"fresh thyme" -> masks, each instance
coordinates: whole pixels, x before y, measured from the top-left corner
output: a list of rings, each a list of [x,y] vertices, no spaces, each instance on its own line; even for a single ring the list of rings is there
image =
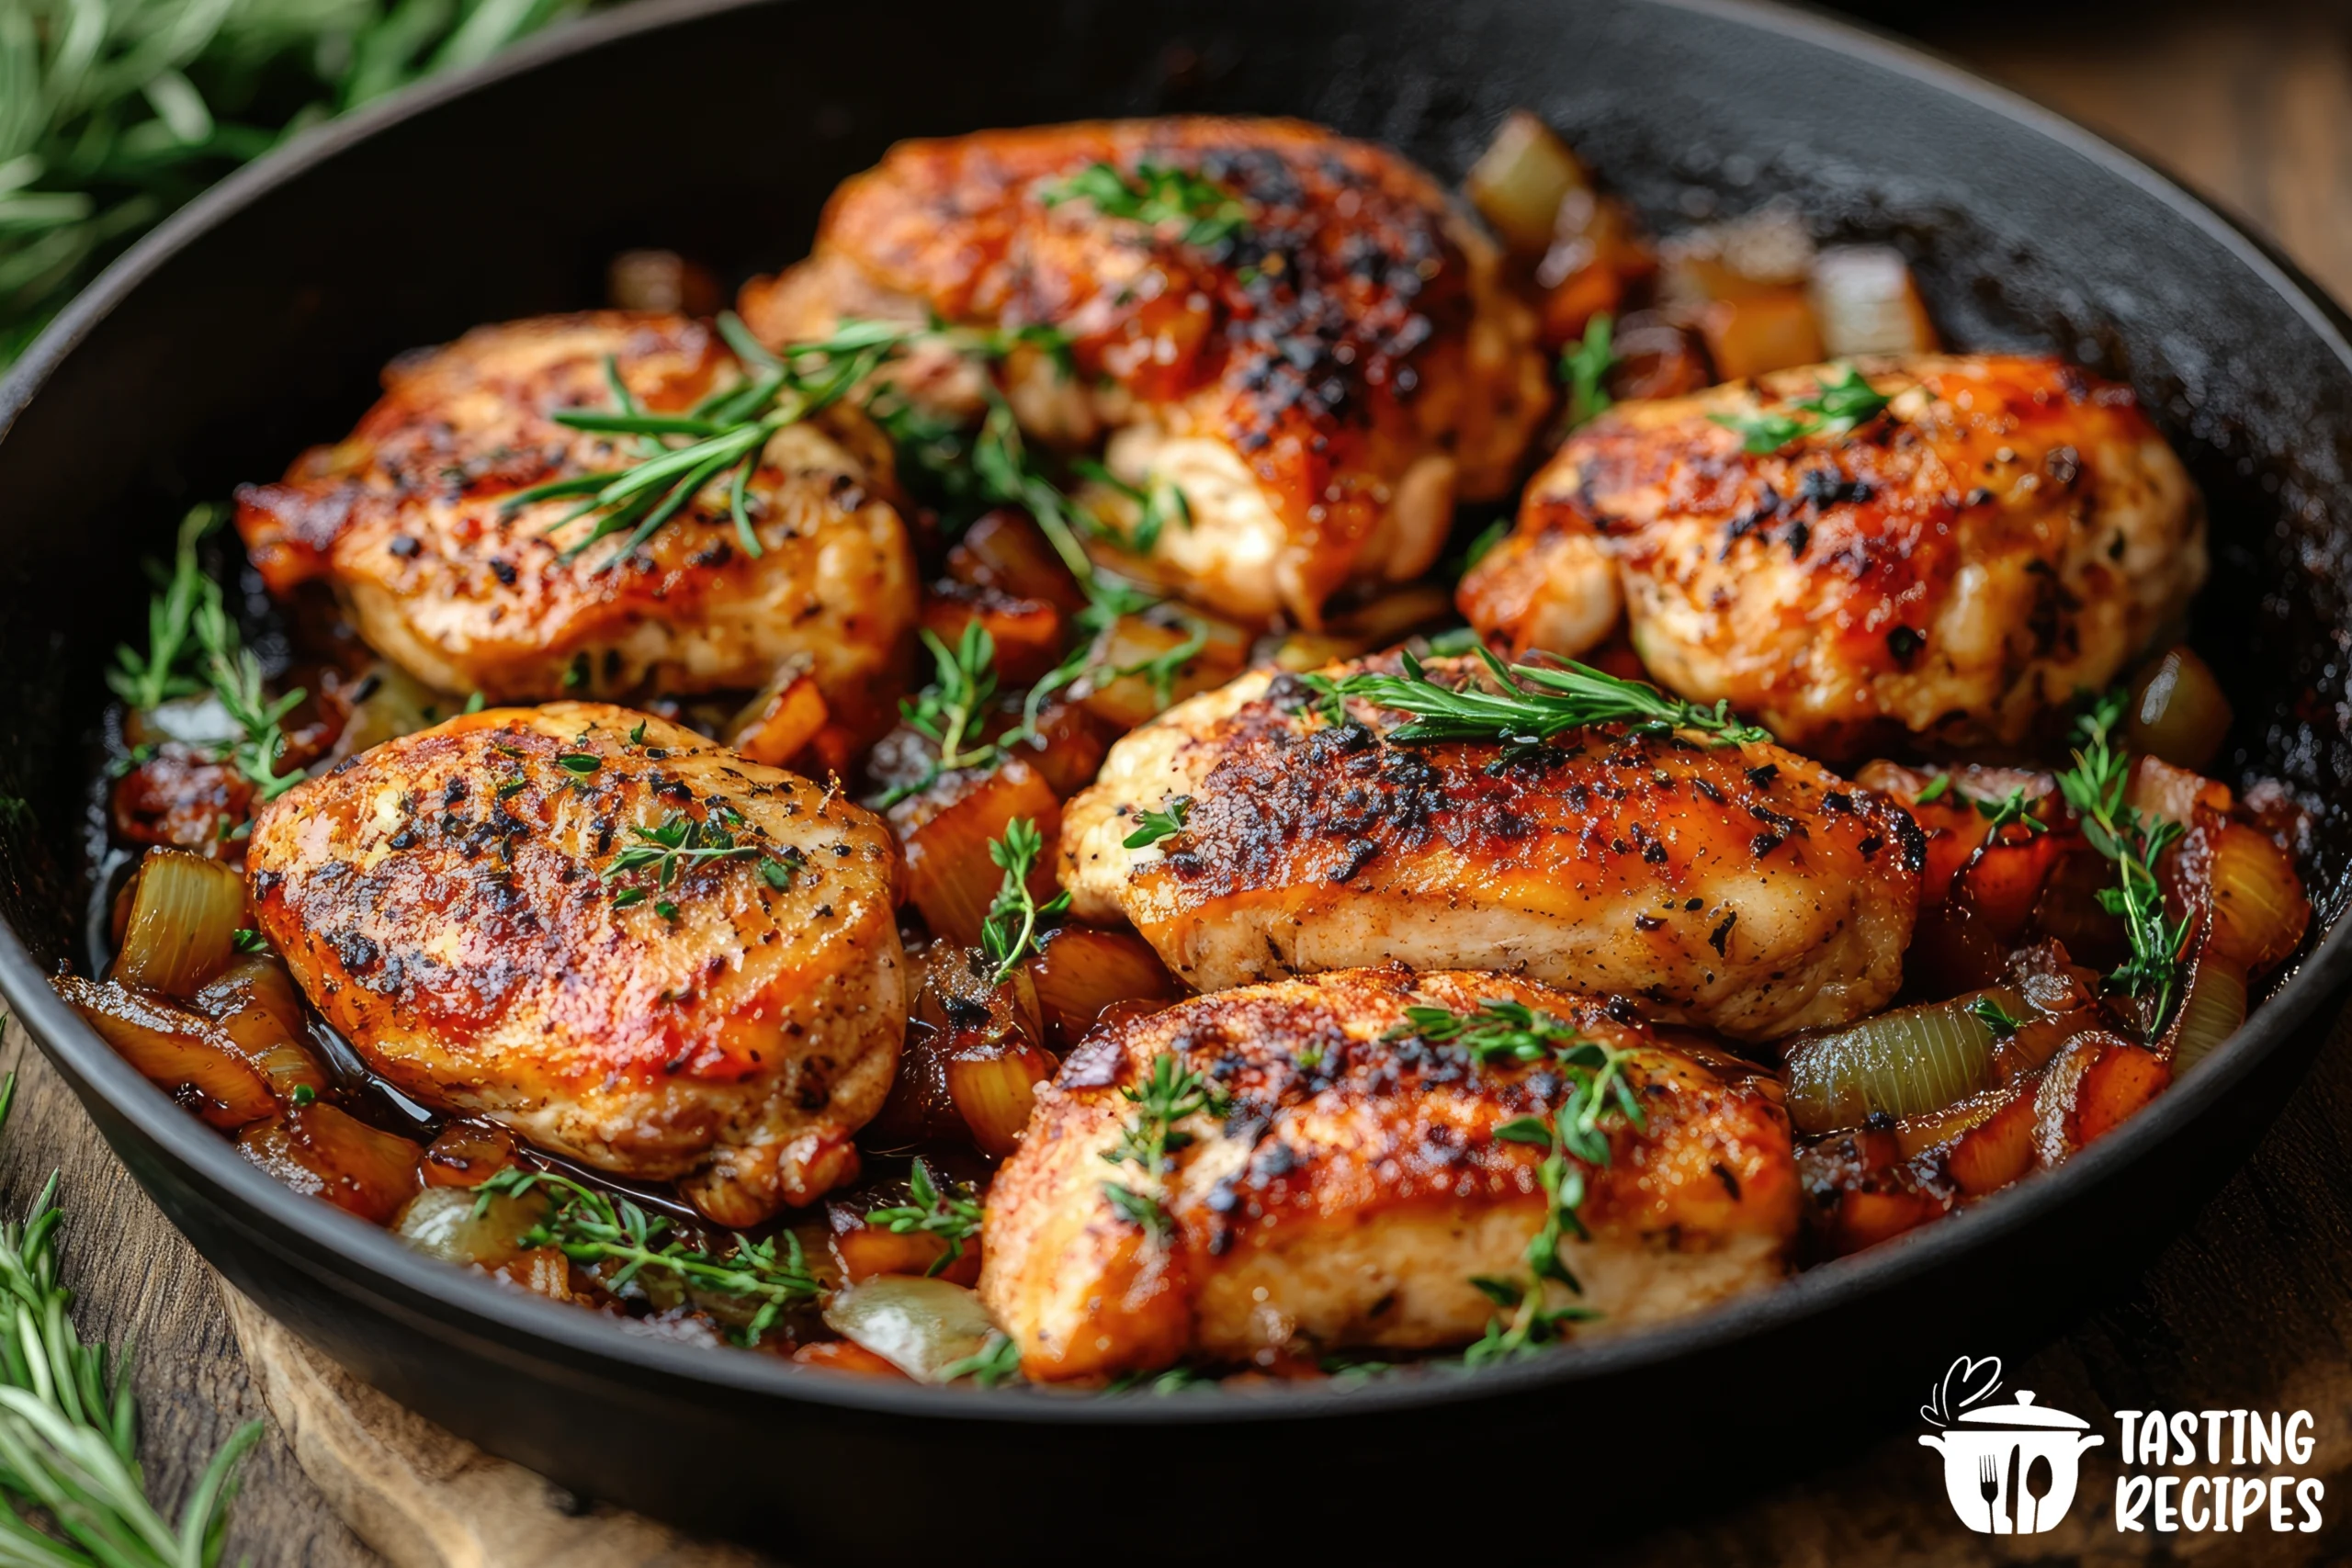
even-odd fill
[[[282,721],[307,695],[300,687],[273,699],[266,696],[261,664],[253,651],[241,646],[216,590],[199,603],[194,619],[197,639],[203,652],[207,675],[217,700],[243,734],[230,747],[230,759],[264,801],[276,798],[304,780],[300,769],[282,774],[276,769],[286,750]]]
[[[150,1502],[137,1452],[138,1413],[126,1367],[104,1345],[85,1342],[68,1314],[74,1294],[62,1282],[57,1244],[63,1215],[56,1204],[60,1179],[52,1174],[21,1222],[0,1224],[0,1562],[33,1568],[212,1568],[221,1558],[236,1466],[263,1432],[258,1420],[240,1427],[203,1468],[174,1524]],[[5,1124],[16,1091],[13,1073],[0,1086],[0,1126]]]
[[[1133,1120],[1122,1129],[1118,1142],[1100,1156],[1109,1165],[1136,1164],[1156,1189],[1171,1165],[1172,1156],[1196,1141],[1178,1124],[1196,1114],[1225,1115],[1229,1108],[1226,1098],[1204,1077],[1185,1065],[1172,1053],[1156,1055],[1150,1069],[1139,1086],[1122,1087],[1120,1093],[1136,1110]],[[1158,1191],[1141,1191],[1118,1181],[1105,1180],[1101,1186],[1118,1214],[1162,1242],[1173,1235],[1173,1224]]]
[[[984,1210],[967,1185],[938,1181],[920,1156],[911,1161],[909,1181],[910,1202],[905,1205],[871,1210],[866,1216],[870,1224],[885,1225],[893,1235],[927,1234],[941,1237],[947,1248],[924,1272],[936,1277],[965,1256],[965,1243],[980,1234]]]
[[[1140,160],[1128,172],[1108,163],[1096,162],[1072,175],[1040,188],[1038,197],[1048,209],[1073,200],[1088,200],[1102,216],[1130,220],[1155,230],[1181,225],[1180,243],[1204,250],[1240,234],[1247,226],[1247,212],[1238,199],[1226,188],[1193,172]]]
[[[1125,497],[1136,510],[1136,522],[1122,538],[1093,513],[1084,513],[1094,531],[1111,536],[1131,554],[1148,555],[1157,546],[1170,520],[1178,521],[1188,531],[1195,525],[1189,498],[1182,489],[1165,479],[1154,479],[1148,488],[1136,486],[1116,477],[1106,467],[1091,459],[1079,459],[1070,466],[1078,474]]]
[[[1969,1010],[1990,1030],[1996,1039],[2007,1039],[2024,1026],[2026,1021],[2009,1013],[1996,998],[1985,995],[1973,1001]]]
[[[809,1270],[797,1236],[788,1230],[757,1243],[737,1234],[735,1251],[722,1257],[663,1236],[671,1223],[625,1198],[597,1191],[556,1173],[509,1167],[483,1182],[474,1213],[481,1218],[494,1195],[522,1196],[537,1190],[551,1199],[551,1210],[516,1240],[522,1247],[555,1247],[575,1263],[620,1265],[603,1283],[616,1294],[643,1273],[665,1274],[686,1289],[759,1303],[741,1337],[752,1345],[786,1308],[819,1298],[823,1288]]]
[[[1026,956],[1035,950],[1035,939],[1039,924],[1067,912],[1071,897],[1065,890],[1040,906],[1028,884],[1043,852],[1042,835],[1032,818],[1019,818],[1007,822],[1001,837],[989,840],[989,857],[1003,872],[1002,883],[982,923],[981,948],[988,961],[997,965],[991,984],[1003,984]]]
[[[1418,1038],[1432,1044],[1454,1044],[1470,1055],[1479,1066],[1493,1066],[1498,1059],[1525,1064],[1546,1060],[1575,1046],[1581,1039],[1571,1026],[1523,1003],[1492,998],[1482,1001],[1475,1013],[1460,1013],[1447,1008],[1425,1005],[1408,1006],[1405,1021],[1387,1032],[1384,1038],[1392,1041]]]
[[[1167,796],[1164,811],[1145,810],[1137,816],[1138,827],[1123,840],[1123,846],[1129,849],[1144,848],[1184,830],[1193,798],[1188,795]]]
[[[993,637],[978,617],[967,623],[956,647],[951,648],[927,627],[919,635],[934,660],[934,677],[913,699],[900,699],[902,722],[934,743],[938,750],[921,779],[886,790],[878,804],[885,808],[927,788],[947,771],[991,766],[1001,755],[1001,742],[982,740],[978,735],[998,688]]]
[[[2005,827],[2013,823],[2024,827],[2030,836],[2038,836],[2048,831],[2047,824],[2033,814],[2034,801],[2028,796],[2023,786],[2018,786],[1997,801],[1973,797],[1971,802],[1978,815],[1988,822],[1990,833],[1996,834]]]
[[[667,891],[696,865],[762,856],[761,873],[769,885],[779,889],[790,886],[792,866],[771,854],[759,842],[739,842],[725,825],[714,818],[696,818],[684,812],[672,812],[654,829],[631,825],[629,831],[639,841],[616,852],[600,874],[605,883],[641,870],[653,871],[655,890]],[[640,887],[622,890],[613,900],[616,908],[642,901],[647,893]],[[675,918],[674,907],[666,918]]]
[[[148,649],[143,655],[126,644],[117,648],[117,668],[107,671],[107,684],[130,707],[150,711],[175,698],[196,694],[207,689],[207,683],[185,668],[198,653],[194,636],[196,616],[203,604],[220,596],[218,585],[203,571],[197,554],[200,540],[218,523],[220,513],[208,503],[190,508],[178,528],[173,567],[167,575],[151,563],[160,591],[150,599]]]
[[[1846,364],[1837,380],[1822,379],[1814,397],[1792,401],[1796,415],[1773,411],[1756,414],[1714,414],[1710,420],[1742,434],[1744,450],[1753,455],[1773,455],[1807,435],[1846,434],[1879,416],[1892,400],[1875,391],[1855,367]]]
[[[1619,362],[1612,349],[1613,314],[1603,310],[1589,319],[1582,341],[1562,351],[1559,374],[1568,389],[1567,423],[1570,430],[1582,425],[1611,407],[1613,400],[1604,386],[1605,376]]]
[[[1368,671],[1330,682],[1336,693],[1416,716],[1415,721],[1390,730],[1387,739],[1400,743],[1497,739],[1518,746],[1536,745],[1567,730],[1600,724],[1626,723],[1634,733],[1661,734],[1682,728],[1710,734],[1719,744],[1741,744],[1770,739],[1769,732],[1739,722],[1725,701],[1708,706],[1668,696],[1645,683],[1624,680],[1571,660],[1562,668],[1505,663],[1483,646],[1477,650],[1498,690],[1471,683],[1457,689],[1430,678],[1413,652],[1402,653],[1402,675]]]
[[[1915,804],[1929,804],[1940,798],[1950,791],[1952,784],[1952,775],[1947,773],[1939,775],[1913,797]]]
[[[1000,1331],[991,1332],[979,1352],[942,1366],[938,1374],[940,1381],[950,1382],[969,1375],[983,1388],[994,1388],[1020,1374],[1020,1354],[1015,1341]]]
[[[2101,907],[2123,921],[2131,955],[2110,976],[2128,994],[2149,998],[2147,1034],[2160,1036],[2173,1007],[2189,919],[2170,919],[2155,869],[2159,857],[2184,832],[2179,824],[2144,815],[2126,802],[2132,760],[2116,739],[2127,696],[2120,688],[2097,700],[2078,720],[2073,765],[2056,776],[2060,791],[2078,818],[2086,841],[2118,866],[2118,885],[2100,891]]]

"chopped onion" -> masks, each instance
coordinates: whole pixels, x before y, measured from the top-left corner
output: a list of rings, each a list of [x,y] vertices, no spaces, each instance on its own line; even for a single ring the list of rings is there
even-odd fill
[[[940,1279],[890,1274],[844,1287],[831,1297],[822,1314],[828,1326],[920,1382],[940,1382],[947,1367],[980,1353],[996,1328],[974,1292]]]
[[[2235,1032],[2245,1021],[2249,1008],[2245,968],[2210,945],[2199,960],[2167,1037],[2171,1065],[2176,1076],[2188,1072]]]
[[[2190,648],[2176,645],[2145,668],[2134,681],[2129,700],[2127,737],[2132,749],[2185,769],[2202,770],[2218,753],[2233,720],[2232,706],[2209,666]]]
[[[1781,288],[1709,302],[1698,314],[1698,325],[1719,376],[1725,380],[1746,379],[1776,370],[1816,364],[1824,357],[1821,339],[1810,303],[1801,289]]]
[[[237,1136],[238,1152],[281,1181],[377,1224],[387,1224],[418,1190],[422,1149],[413,1143],[364,1124],[328,1102],[318,1101],[292,1107],[284,1116],[249,1125]]]
[[[1590,180],[1575,154],[1541,118],[1524,110],[1515,110],[1506,118],[1494,138],[1464,179],[1464,193],[1514,256],[1530,261],[1544,254],[1551,241],[1560,203],[1570,192],[1588,188]]]
[[[1075,1043],[1107,1008],[1123,1001],[1170,1001],[1179,993],[1176,984],[1150,945],[1133,933],[1068,925],[1052,933],[1028,964],[1049,1039],[1065,1047]]]
[[[2199,830],[2207,841],[2206,869],[2212,923],[2210,942],[2216,952],[2248,971],[2261,971],[2287,958],[2300,944],[2311,917],[2312,908],[2289,854],[2260,830],[2239,822]]]
[[[450,1262],[495,1269],[514,1259],[526,1250],[521,1240],[548,1211],[548,1200],[538,1192],[482,1195],[467,1189],[436,1186],[424,1188],[404,1205],[391,1229],[413,1248]]]
[[[1106,679],[1081,701],[1091,714],[1121,730],[1131,729],[1151,719],[1173,702],[1221,685],[1240,672],[1248,660],[1250,638],[1240,628],[1194,614],[1180,624],[1166,624],[1153,615],[1122,615],[1098,640],[1093,652],[1098,662],[1111,670],[1136,671]],[[1148,668],[1182,649],[1203,632],[1207,640],[1164,680],[1155,679]]]
[[[787,664],[735,716],[727,732],[729,747],[751,761],[779,767],[788,762],[811,742],[828,721],[829,708],[810,672],[797,664]]]
[[[947,555],[946,569],[949,579],[970,586],[994,588],[1011,596],[1049,602],[1066,614],[1074,614],[1087,605],[1087,596],[1034,522],[1023,513],[999,509],[984,514],[971,524]]]
[[[228,964],[235,952],[236,932],[248,922],[243,878],[231,867],[179,849],[158,848],[148,851],[130,892],[130,911],[111,979],[182,998],[191,997]]]
[[[102,984],[70,976],[55,978],[53,987],[121,1056],[153,1082],[192,1106],[209,1124],[230,1131],[275,1114],[279,1108],[267,1085],[217,1024],[111,983]]]
[[[1058,608],[1046,600],[1015,597],[993,588],[976,588],[950,581],[926,591],[922,605],[922,624],[949,649],[958,647],[967,626],[977,621],[989,634],[994,652],[994,666],[1002,683],[1007,687],[1030,685],[1060,662],[1065,622]]]
[[[1815,258],[1808,288],[1826,355],[1838,358],[1874,354],[1923,354],[1935,352],[1938,341],[1909,267],[1901,253],[1888,246],[1860,245],[1825,248]]]
[[[426,1149],[420,1173],[428,1186],[471,1190],[514,1163],[514,1137],[503,1127],[487,1122],[455,1120],[445,1126]]]
[[[1034,1109],[1036,1086],[1051,1076],[1053,1062],[1041,1049],[1024,1043],[1014,1043],[988,1054],[950,1055],[944,1066],[948,1089],[977,1145],[984,1153],[1002,1156],[1016,1149]]]
[[[989,845],[1013,819],[1026,818],[1035,823],[1047,847],[1031,881],[1040,903],[1053,897],[1052,867],[1060,804],[1039,773],[1017,758],[987,773],[956,773],[890,808],[889,819],[904,849],[910,900],[923,916],[934,936],[957,945],[976,943],[1004,875],[990,855]]]
[[[1791,1120],[1799,1131],[1815,1135],[1860,1124],[1875,1112],[1906,1118],[1939,1111],[1989,1086],[1996,1044],[1992,1028],[1972,1010],[1979,999],[1990,998],[2015,1017],[2027,1006],[2016,990],[1996,987],[1949,1001],[1895,1010],[1837,1030],[1798,1037],[1788,1045],[1783,1075]]]
[[[240,957],[200,992],[196,1004],[217,1023],[248,1062],[262,1074],[280,1103],[289,1103],[299,1090],[307,1089],[312,1098],[326,1094],[329,1083],[320,1064],[305,1043],[307,1033],[289,975],[275,955],[255,953]]]

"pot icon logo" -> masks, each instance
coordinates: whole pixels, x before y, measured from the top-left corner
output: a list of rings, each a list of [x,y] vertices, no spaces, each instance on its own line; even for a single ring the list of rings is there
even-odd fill
[[[1981,1534],[2031,1534],[2052,1529],[2064,1519],[2076,1495],[2079,1454],[2105,1439],[2088,1432],[2088,1423],[2070,1414],[2035,1404],[2032,1391],[2018,1391],[2010,1404],[1991,1403],[2001,1383],[1998,1359],[1956,1359],[1921,1413],[1942,1431],[1921,1435],[1918,1442],[1943,1453],[1947,1495],[1962,1524]]]

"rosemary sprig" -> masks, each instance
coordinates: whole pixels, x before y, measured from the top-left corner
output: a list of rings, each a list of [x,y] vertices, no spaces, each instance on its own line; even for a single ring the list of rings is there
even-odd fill
[[[1753,455],[1772,455],[1807,435],[1845,434],[1877,417],[1892,400],[1875,391],[1853,366],[1845,365],[1838,380],[1819,380],[1815,397],[1792,400],[1792,407],[1801,412],[1794,415],[1772,411],[1758,414],[1711,414],[1712,422],[1741,434],[1744,450]]]
[[[1416,716],[1415,721],[1390,730],[1387,739],[1400,743],[1498,739],[1511,745],[1536,745],[1567,730],[1600,724],[1626,723],[1634,733],[1661,734],[1683,728],[1711,735],[1718,744],[1742,744],[1770,739],[1768,731],[1738,722],[1724,700],[1709,707],[1669,696],[1645,683],[1622,679],[1572,660],[1562,668],[1505,663],[1482,645],[1477,650],[1497,689],[1468,683],[1458,689],[1431,679],[1412,651],[1402,653],[1402,675],[1368,671],[1325,681],[1331,692]]]
[[[1190,795],[1176,795],[1164,798],[1165,811],[1146,810],[1137,815],[1138,827],[1122,840],[1124,847],[1130,849],[1143,848],[1182,831],[1193,802]]]
[[[29,1568],[212,1568],[221,1559],[237,1463],[262,1434],[259,1421],[242,1426],[213,1456],[187,1496],[176,1523],[165,1518],[148,1499],[137,1451],[138,1414],[129,1378],[105,1345],[84,1341],[68,1314],[73,1293],[60,1282],[58,1178],[52,1174],[21,1223],[0,1224],[0,1562]],[[14,1101],[14,1074],[0,1083],[0,1126]]]
[[[1008,821],[1001,836],[989,840],[989,858],[1004,872],[1001,886],[983,921],[980,945],[987,959],[997,966],[991,984],[1003,984],[1025,957],[1035,951],[1038,926],[1067,912],[1071,897],[1066,889],[1040,906],[1028,884],[1043,851],[1042,836],[1033,818],[1020,818]]]
[[[604,1282],[616,1293],[645,1272],[665,1274],[686,1289],[758,1303],[741,1337],[752,1345],[786,1308],[819,1298],[823,1288],[810,1271],[797,1237],[788,1230],[757,1243],[737,1234],[735,1251],[721,1257],[662,1235],[671,1227],[667,1217],[650,1214],[629,1200],[590,1189],[560,1174],[509,1167],[481,1184],[475,1217],[485,1214],[492,1196],[519,1197],[538,1190],[552,1201],[548,1213],[516,1240],[523,1247],[555,1247],[575,1263],[620,1265]]]
[[[2154,866],[2163,853],[2184,831],[2177,822],[2146,817],[2125,800],[2132,763],[2117,739],[2127,698],[2120,688],[2099,698],[2078,718],[2073,765],[2056,775],[2062,795],[2077,815],[2086,842],[2117,864],[2118,885],[2100,891],[2101,907],[2122,920],[2132,955],[2110,976],[2127,993],[2148,999],[2148,1036],[2161,1036],[2175,999],[2190,919],[2170,919]]]
[[[203,571],[197,554],[199,542],[220,520],[220,508],[201,503],[187,512],[177,532],[174,561],[168,575],[151,563],[160,591],[150,599],[148,649],[143,655],[128,645],[118,645],[116,668],[107,672],[108,686],[135,710],[151,710],[177,698],[206,691],[208,683],[187,669],[199,652],[195,641],[196,617],[203,604],[220,599],[219,586]]]
[[[300,687],[273,699],[267,697],[259,660],[240,643],[217,591],[202,598],[194,618],[197,640],[204,654],[206,672],[216,697],[243,735],[230,747],[230,759],[264,801],[276,798],[305,779],[300,769],[280,775],[276,765],[286,750],[282,721],[307,695]]]
[[[1247,209],[1229,190],[1193,172],[1140,159],[1129,172],[1101,161],[1039,189],[1038,197],[1048,209],[1073,200],[1089,200],[1102,216],[1130,220],[1154,229],[1181,226],[1180,243],[1206,250],[1241,233],[1247,226]]]
[[[1171,1156],[1196,1140],[1178,1124],[1196,1114],[1226,1115],[1229,1109],[1227,1100],[1205,1077],[1182,1063],[1175,1054],[1163,1052],[1155,1056],[1150,1070],[1138,1086],[1122,1086],[1120,1095],[1136,1109],[1114,1146],[1102,1152],[1101,1157],[1114,1168],[1130,1162],[1139,1167],[1155,1190],[1171,1165]],[[1121,1182],[1105,1180],[1102,1189],[1121,1216],[1162,1242],[1173,1235],[1173,1224],[1158,1191],[1140,1191]]]
[[[1606,375],[1619,361],[1612,349],[1613,313],[1602,310],[1589,318],[1580,342],[1563,350],[1559,367],[1561,378],[1568,389],[1567,426],[1573,431],[1611,407],[1613,400],[1604,386]]]
[[[968,1185],[934,1179],[925,1161],[917,1156],[911,1163],[909,1180],[910,1203],[872,1210],[866,1216],[870,1224],[885,1225],[894,1235],[919,1233],[939,1235],[946,1244],[946,1249],[925,1271],[927,1276],[937,1276],[965,1256],[965,1242],[979,1235],[984,1211]]]
[[[941,1368],[938,1375],[941,1381],[951,1382],[968,1375],[983,1388],[994,1388],[1020,1374],[1020,1355],[1016,1343],[1000,1331],[991,1333],[979,1351],[969,1357],[951,1362]]]

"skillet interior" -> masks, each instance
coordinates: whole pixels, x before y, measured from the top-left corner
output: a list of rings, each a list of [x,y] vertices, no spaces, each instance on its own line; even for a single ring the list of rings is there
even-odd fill
[[[1687,1480],[1695,1399],[1725,1454],[1815,1399],[1901,1415],[1904,1390],[1958,1352],[2015,1351],[2181,1216],[2290,1083],[2347,953],[2335,924],[2352,891],[2352,823],[2324,798],[2351,772],[2351,348],[2305,286],[2160,179],[2042,114],[1832,25],[1731,5],[1514,0],[1439,12],[1409,4],[917,4],[878,11],[787,4],[655,5],[330,130],[305,152],[238,177],[136,251],[38,347],[0,395],[0,613],[9,661],[0,687],[0,786],[31,804],[0,821],[1,896],[20,947],[0,944],[0,978],[143,1183],[233,1280],[366,1375],[458,1429],[582,1489],[760,1539],[896,1555],[930,1540],[902,1494],[917,1472],[943,1518],[978,1508],[1004,1537],[1071,1546],[1083,1521],[1136,1518],[1130,1467],[1204,1477],[1227,1518],[1331,1538],[1332,1523],[1290,1488],[1235,1486],[1256,1460],[1388,1455],[1457,1422],[1485,1444],[1578,1420],[1629,1453],[1672,1436]],[[1393,143],[1447,175],[1460,172],[1504,108],[1542,111],[1662,231],[1790,195],[1828,237],[1891,237],[1913,251],[1940,325],[1960,345],[2050,347],[2133,383],[2188,457],[2213,508],[2217,576],[2199,604],[2197,639],[2238,705],[2231,763],[2288,780],[2322,813],[2313,891],[2331,934],[2229,1054],[2063,1173],[1713,1319],[1462,1381],[1157,1401],[989,1397],[818,1380],[757,1360],[655,1344],[442,1269],[270,1182],[132,1074],[50,998],[38,978],[73,948],[85,771],[105,659],[140,616],[130,562],[163,549],[180,510],[348,427],[390,355],[484,321],[594,301],[606,256],[631,243],[673,246],[739,277],[799,253],[829,188],[899,136],[1116,113],[1213,108],[1296,113]],[[1828,1359],[1842,1376],[1792,1387],[1782,1372]],[[1073,1478],[1036,1509],[999,1502]],[[1305,1433],[1287,1416],[1354,1416]]]

